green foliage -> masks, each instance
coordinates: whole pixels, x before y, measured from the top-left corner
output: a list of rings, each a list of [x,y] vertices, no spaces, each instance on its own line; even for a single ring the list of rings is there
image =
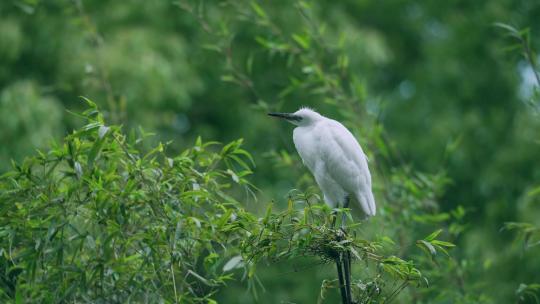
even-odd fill
[[[531,45],[531,37],[530,28],[526,28],[519,30],[510,25],[502,23],[495,23],[495,26],[505,31],[506,35],[512,39],[514,43],[509,45],[505,49],[508,51],[513,51],[517,50],[521,51],[523,56],[530,68],[537,86],[533,86],[531,95],[528,101],[530,105],[534,106],[538,109],[540,102],[540,76],[537,64],[537,55]]]
[[[531,37],[530,28],[519,30],[507,24],[501,23],[496,23],[495,25],[505,31],[510,38],[518,43],[511,45],[506,48],[511,51],[516,49],[521,51],[523,56],[526,61],[535,81],[535,85],[533,85],[528,102],[532,109],[537,111],[540,104],[540,78],[537,63],[537,55],[531,45]],[[531,223],[523,222],[505,222],[502,230],[515,231],[522,242],[524,251],[536,246],[540,244],[540,228]],[[540,284],[535,283],[531,284],[527,284],[521,283],[516,291],[519,301],[524,301],[528,299],[534,299],[536,303],[540,302],[538,295],[540,292]],[[540,189],[536,187],[526,194],[527,198],[535,197]]]
[[[320,203],[317,195],[294,192],[290,195],[287,209],[278,213],[272,213],[272,205],[269,206],[264,217],[259,220],[262,225],[250,228],[251,234],[242,244],[243,260],[249,262],[248,274],[255,274],[254,266],[260,261],[265,261],[271,264],[275,264],[282,260],[315,257],[322,263],[332,264],[341,253],[350,252],[354,262],[361,264],[364,270],[352,279],[354,301],[360,303],[389,303],[407,286],[418,286],[425,285],[428,281],[422,274],[413,261],[407,261],[393,254],[398,251],[394,243],[390,238],[386,237],[379,241],[370,241],[359,237],[363,223],[354,223],[343,230],[335,225],[336,218],[342,216],[351,217],[347,210],[336,209],[332,211],[327,205]],[[442,231],[437,231],[428,240],[437,246],[453,247],[453,244],[434,239]],[[338,287],[325,280],[321,289],[321,301],[328,289]]]
[[[160,144],[148,151],[140,149],[146,134],[124,136],[119,126],[105,124],[100,113],[94,107],[82,113],[87,124],[66,137],[64,142],[19,164],[14,164],[14,170],[3,175],[0,182],[2,206],[0,210],[1,295],[2,301],[27,302],[111,302],[209,302],[218,287],[231,278],[227,268],[220,267],[232,254],[227,248],[237,246],[247,235],[239,219],[245,211],[227,193],[232,184],[247,185],[245,178],[250,172],[246,164],[250,157],[240,146],[242,141],[234,141],[218,150],[215,142],[204,143],[199,139],[194,147],[172,157],[165,155],[166,145]]]
[[[522,284],[521,283],[516,291],[516,295],[517,295],[519,300],[521,301],[525,301],[528,299],[534,299],[535,303],[540,303],[540,298],[539,300],[538,294],[540,291],[540,284]]]
[[[0,141],[6,144],[0,145],[0,156],[5,161],[0,164],[0,169],[5,170],[9,168],[9,163],[10,157],[20,161],[25,152],[37,149],[44,148],[51,139],[60,133],[62,122],[62,109],[58,102],[55,98],[44,96],[39,92],[39,89],[35,83],[30,81],[22,81],[11,85],[3,90],[0,95]]]
[[[540,245],[540,228],[537,227],[529,223],[517,222],[509,222],[505,223],[503,228],[506,230],[516,231],[523,242],[523,245],[525,250],[535,246]]]

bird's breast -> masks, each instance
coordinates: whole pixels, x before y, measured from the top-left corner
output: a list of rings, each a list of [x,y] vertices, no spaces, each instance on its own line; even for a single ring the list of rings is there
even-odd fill
[[[294,129],[293,136],[293,140],[296,148],[305,165],[313,172],[315,168],[318,161],[320,161],[321,155],[319,151],[321,143],[321,139],[318,133],[314,127],[298,127]]]

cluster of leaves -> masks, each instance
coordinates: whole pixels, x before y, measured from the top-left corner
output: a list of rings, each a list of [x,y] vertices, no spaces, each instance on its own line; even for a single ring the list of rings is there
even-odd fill
[[[251,234],[241,245],[243,261],[248,261],[244,265],[248,267],[254,267],[261,261],[275,263],[281,260],[291,260],[301,257],[316,257],[321,264],[334,263],[340,254],[350,253],[353,262],[357,262],[363,269],[352,282],[353,298],[356,303],[388,303],[392,300],[407,286],[415,286],[428,285],[428,280],[417,267],[417,263],[412,260],[405,260],[395,255],[398,249],[394,242],[386,236],[380,240],[372,241],[360,237],[364,223],[357,221],[339,228],[335,220],[341,217],[343,221],[353,219],[348,209],[336,209],[332,210],[325,204],[320,201],[318,196],[312,193],[305,193],[294,191],[289,195],[288,208],[280,212],[272,212],[272,205],[268,206],[265,216],[260,219],[258,224],[250,229]],[[435,238],[442,232],[439,230],[424,239],[416,241],[422,249],[428,248],[427,255],[431,257],[436,254],[436,248],[443,251],[455,245]],[[321,288],[321,300],[329,288],[337,288],[335,282],[325,280]],[[255,273],[252,268],[248,273]]]
[[[351,42],[346,35],[335,33],[325,24],[319,24],[315,17],[317,6],[307,1],[295,1],[288,6],[289,10],[288,15],[297,28],[293,31],[286,30],[275,19],[268,10],[256,1],[225,1],[221,4],[220,11],[234,12],[237,17],[234,21],[227,18],[227,14],[222,13],[223,19],[218,17],[211,20],[206,15],[215,14],[216,7],[197,1],[183,0],[176,2],[179,7],[192,14],[205,30],[212,38],[212,42],[204,45],[206,49],[219,53],[225,57],[222,81],[235,84],[247,90],[258,107],[266,110],[271,107],[267,100],[277,98],[279,108],[292,98],[309,95],[315,103],[345,106],[344,112],[348,118],[358,113],[347,107],[356,106],[367,97],[365,84],[361,78],[350,72],[351,52]],[[279,62],[287,67],[287,73],[280,82],[280,91],[272,93],[260,90],[256,68],[256,64],[268,59]],[[252,47],[246,55],[236,49],[237,32],[238,27],[250,25],[249,37]],[[325,37],[337,35],[335,41],[327,41]],[[379,42],[370,40],[371,48],[376,48]],[[371,56],[386,56],[382,53],[371,52]],[[361,52],[370,52],[362,48]],[[363,37],[359,39],[369,39],[369,37]]]
[[[228,258],[228,247],[236,246],[245,239],[247,233],[237,219],[244,211],[226,191],[234,184],[249,186],[244,177],[251,172],[249,168],[250,156],[241,146],[242,140],[235,141],[219,149],[217,143],[197,141],[196,145],[174,157],[168,157],[165,152],[166,145],[160,144],[147,152],[140,148],[148,134],[123,134],[119,126],[107,126],[93,103],[89,102],[92,107],[81,115],[88,122],[85,126],[66,137],[64,142],[19,164],[14,164],[14,170],[3,175],[0,182],[0,301],[61,303],[65,302],[174,302],[178,303],[209,302],[217,288],[232,276],[220,267]]]
[[[519,51],[527,63],[536,82],[536,86],[533,86],[532,91],[528,100],[529,105],[533,106],[537,111],[540,103],[540,75],[537,64],[537,55],[531,44],[531,33],[529,28],[518,29],[508,24],[498,22],[494,25],[501,29],[513,41],[505,49],[508,51]]]
[[[524,251],[536,246],[540,245],[540,228],[530,223],[524,222],[505,222],[503,229],[505,230],[514,231],[518,234],[518,239],[522,242]]]

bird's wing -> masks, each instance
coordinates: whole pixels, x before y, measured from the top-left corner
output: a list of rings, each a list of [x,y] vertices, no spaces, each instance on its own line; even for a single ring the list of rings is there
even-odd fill
[[[355,198],[360,204],[365,214],[370,215],[375,215],[375,205],[371,189],[371,177],[367,162],[367,158],[359,144],[352,134],[340,123],[336,121],[330,120],[320,129],[321,135],[324,139],[320,148],[321,153],[326,165],[328,174],[349,193],[354,194]]]

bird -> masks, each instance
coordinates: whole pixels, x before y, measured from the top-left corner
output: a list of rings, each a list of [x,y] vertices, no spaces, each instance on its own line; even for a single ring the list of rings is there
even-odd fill
[[[325,203],[332,208],[349,208],[349,202],[353,201],[358,205],[365,216],[370,217],[376,215],[376,206],[372,189],[371,176],[368,165],[368,160],[360,145],[351,132],[339,122],[324,116],[309,108],[304,107],[293,113],[282,113],[272,112],[267,115],[286,120],[296,126],[293,131],[293,141],[297,151],[306,167],[310,170],[323,194]]]
[[[348,208],[351,201],[356,202],[365,216],[370,217],[376,215],[376,205],[372,191],[371,176],[368,165],[368,160],[360,145],[351,132],[338,121],[325,117],[313,110],[304,107],[293,113],[268,113],[268,115],[286,120],[296,126],[293,131],[293,141],[297,151],[306,167],[310,170],[323,194],[325,202],[332,208]],[[351,253],[349,249],[339,253],[335,257],[342,302],[348,304],[352,303],[351,282]],[[338,241],[344,239],[346,214],[343,213],[341,222],[343,234],[338,234]],[[332,224],[335,225],[335,216]]]

